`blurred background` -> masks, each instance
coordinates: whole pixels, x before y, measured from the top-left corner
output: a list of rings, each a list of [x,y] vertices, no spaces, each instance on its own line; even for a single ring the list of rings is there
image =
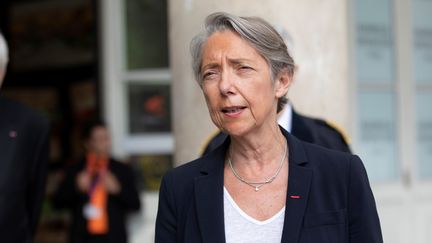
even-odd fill
[[[201,30],[205,16],[216,11],[226,11],[234,14],[259,16],[289,32],[294,42],[293,55],[299,67],[295,83],[288,95],[298,112],[331,121],[345,131],[354,153],[359,154],[365,163],[377,202],[385,242],[398,243],[432,243],[432,0],[306,0],[302,1],[286,0],[129,0],[15,0],[0,2],[0,28],[9,43],[11,62],[0,94],[22,102],[44,113],[50,118],[52,130],[49,174],[43,211],[36,239],[37,243],[66,242],[70,216],[64,211],[53,209],[50,199],[61,178],[64,165],[72,163],[82,156],[83,149],[80,137],[84,124],[96,116],[102,117],[108,124],[113,140],[113,154],[133,167],[143,206],[141,212],[130,216],[129,229],[131,242],[153,242],[154,224],[157,207],[157,193],[161,177],[166,170],[196,158],[209,137],[216,129],[210,120],[200,89],[193,79],[190,62],[189,45],[191,38]]]

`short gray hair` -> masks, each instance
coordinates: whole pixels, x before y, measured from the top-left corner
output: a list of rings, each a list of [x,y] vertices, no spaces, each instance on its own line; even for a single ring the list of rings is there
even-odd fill
[[[8,48],[7,43],[0,31],[0,70],[5,70],[9,60],[8,52]]]
[[[294,61],[288,52],[287,47],[279,33],[266,21],[258,17],[241,17],[222,12],[217,12],[207,16],[205,23],[205,30],[193,38],[191,42],[190,49],[192,57],[192,65],[195,78],[197,82],[201,85],[202,79],[201,71],[202,57],[202,49],[205,43],[212,34],[216,32],[221,32],[227,30],[235,32],[243,39],[249,43],[267,62],[271,71],[273,81],[282,72],[287,72],[292,77],[294,73],[295,67]],[[278,101],[277,113],[283,109],[284,105],[288,102],[284,94]]]

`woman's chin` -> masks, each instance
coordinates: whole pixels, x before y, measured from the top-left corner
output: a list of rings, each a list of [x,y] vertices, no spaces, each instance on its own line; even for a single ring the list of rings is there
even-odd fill
[[[246,125],[239,125],[237,126],[233,126],[225,127],[224,126],[223,131],[231,136],[237,137],[241,137],[246,135],[252,131],[253,129],[253,127]]]

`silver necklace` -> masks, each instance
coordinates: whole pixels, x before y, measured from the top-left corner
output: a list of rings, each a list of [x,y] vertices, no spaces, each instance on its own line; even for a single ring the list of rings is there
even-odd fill
[[[275,174],[272,176],[261,182],[252,182],[245,179],[238,174],[234,168],[232,164],[230,153],[227,160],[231,170],[237,179],[246,184],[254,188],[255,188],[255,192],[258,192],[261,187],[267,184],[269,184],[275,180],[279,174],[283,166],[285,159],[287,156],[287,146],[285,146],[285,149],[282,157],[280,161],[280,164]]]

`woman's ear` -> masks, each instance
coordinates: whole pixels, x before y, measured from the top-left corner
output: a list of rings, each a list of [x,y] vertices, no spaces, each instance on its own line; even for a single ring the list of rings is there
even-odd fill
[[[278,76],[275,83],[275,89],[277,98],[279,98],[286,95],[289,89],[289,88],[293,81],[293,76],[289,74],[289,72],[285,69],[286,70],[282,70]]]

